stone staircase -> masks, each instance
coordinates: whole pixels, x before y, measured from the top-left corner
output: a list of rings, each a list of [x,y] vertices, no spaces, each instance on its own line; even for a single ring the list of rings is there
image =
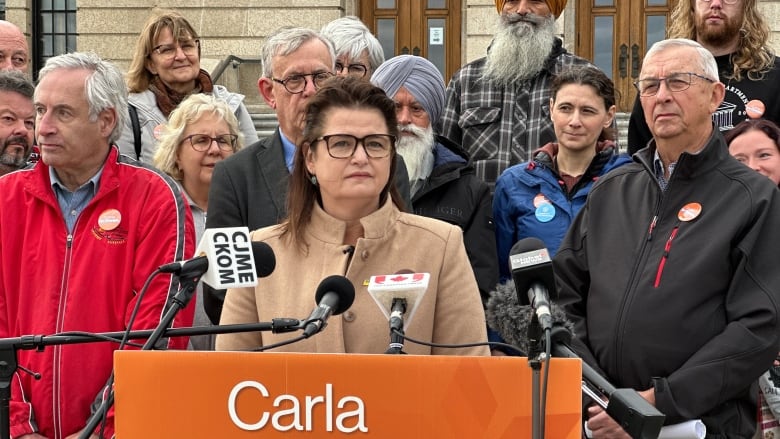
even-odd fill
[[[250,114],[259,137],[261,139],[272,135],[278,124],[276,115],[270,107],[263,103],[264,104],[245,104]]]
[[[630,113],[617,113],[615,120],[617,126],[618,134],[618,145],[621,152],[626,152],[628,143],[627,142],[628,128]]]

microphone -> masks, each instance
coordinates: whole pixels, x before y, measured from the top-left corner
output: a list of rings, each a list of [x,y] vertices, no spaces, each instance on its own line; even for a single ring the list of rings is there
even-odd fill
[[[486,319],[489,326],[495,330],[506,342],[519,348],[526,354],[534,349],[527,335],[533,319],[534,310],[531,306],[519,304],[518,295],[513,281],[509,281],[496,286],[496,290],[492,292],[486,306]],[[553,324],[563,326],[569,334],[573,333],[574,327],[573,323],[567,319],[566,314],[559,306],[553,304],[551,308],[551,319]]]
[[[386,354],[403,354],[403,346],[405,329],[409,325],[420,302],[427,289],[430,277],[430,273],[415,273],[411,270],[403,269],[391,275],[371,276],[368,287],[368,291],[389,321],[390,341]],[[409,309],[407,320],[403,318]]]
[[[185,261],[175,262],[163,265],[158,269],[163,273],[173,273],[178,275],[182,278],[201,279],[207,284],[217,289],[222,289],[255,286],[258,278],[265,277],[271,274],[275,268],[275,256],[270,246],[266,242],[251,241],[247,226],[226,228],[206,229],[196,251],[197,257]]]
[[[371,276],[368,287],[368,292],[380,308],[385,316],[390,320],[391,330],[394,324],[399,330],[402,324],[404,330],[408,327],[427,289],[430,278],[430,273],[415,273],[411,270],[405,269],[390,275]],[[405,309],[401,312],[401,302],[405,302]],[[393,302],[396,303],[394,314]]]
[[[337,315],[342,313],[350,307],[354,301],[355,295],[355,290],[350,280],[344,276],[338,275],[332,275],[322,280],[318,287],[315,296],[315,301],[317,305],[310,315],[303,323],[304,330],[303,337],[307,338],[323,330],[327,325],[328,318],[332,315]]]
[[[552,263],[547,249],[542,241],[536,238],[531,237],[522,239],[514,244],[509,253],[509,266],[516,289],[518,300],[521,305],[531,305],[536,313],[542,330],[549,330],[552,326],[552,317],[550,310],[549,290],[555,290],[555,283]]]

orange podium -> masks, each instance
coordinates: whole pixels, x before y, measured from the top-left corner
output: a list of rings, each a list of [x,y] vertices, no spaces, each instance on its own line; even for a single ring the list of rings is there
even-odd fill
[[[166,351],[116,351],[115,356],[115,417],[117,439],[150,438],[221,438],[283,437],[328,438],[348,434],[352,437],[389,438],[522,438],[531,436],[531,370],[524,357],[479,357],[331,354]],[[553,358],[550,367],[546,415],[546,438],[581,438],[581,360]]]

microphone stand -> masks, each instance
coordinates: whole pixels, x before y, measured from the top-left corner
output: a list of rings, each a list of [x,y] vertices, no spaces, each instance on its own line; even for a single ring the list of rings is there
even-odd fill
[[[664,422],[665,416],[646,400],[640,396],[636,390],[628,388],[617,389],[583,360],[582,365],[582,374],[583,378],[582,389],[583,393],[592,398],[594,393],[590,388],[596,388],[607,396],[606,412],[611,417],[634,439],[656,439],[659,435]],[[580,358],[568,345],[572,337],[571,333],[561,325],[555,324],[552,329],[551,336],[551,352],[554,357],[571,358]],[[603,406],[603,402],[596,398],[596,402]]]
[[[17,359],[18,350],[32,350],[41,351],[47,346],[102,342],[113,339],[117,344],[126,334],[133,339],[149,339],[156,330],[136,330],[128,332],[124,331],[97,333],[85,333],[75,332],[50,335],[27,335],[19,337],[0,339],[0,439],[10,439],[10,430],[9,407],[11,396],[11,381],[17,369],[32,375],[37,379],[41,376],[29,370],[18,364]],[[237,324],[217,326],[210,326],[166,329],[163,335],[167,337],[219,334],[246,332],[269,331],[275,333],[281,333],[297,331],[301,328],[301,321],[297,319],[279,318],[271,321],[247,324]],[[88,431],[87,438],[94,429]]]
[[[143,345],[142,350],[152,350],[165,332],[172,324],[178,312],[186,307],[193,297],[199,282],[208,267],[208,261],[201,262],[203,263],[188,265],[183,265],[179,275],[180,288],[171,300],[170,305],[151,335],[147,339],[146,343]],[[108,411],[113,404],[113,372],[105,386],[108,392],[98,409],[93,413],[81,434],[79,435],[79,439],[88,439],[92,432],[105,417]]]
[[[406,311],[407,307],[406,299],[402,298],[394,298],[391,305],[391,310],[389,322],[390,330],[390,340],[389,347],[385,353],[386,354],[407,354],[403,351],[404,343],[404,322],[403,317]]]
[[[532,376],[531,380],[532,384],[531,404],[532,412],[531,418],[532,432],[532,439],[543,439],[543,434],[541,430],[542,415],[541,404],[541,393],[540,388],[542,364],[544,360],[541,337],[542,331],[537,317],[535,313],[531,313],[531,321],[528,327],[527,334],[527,338],[529,341],[528,364],[532,371]]]

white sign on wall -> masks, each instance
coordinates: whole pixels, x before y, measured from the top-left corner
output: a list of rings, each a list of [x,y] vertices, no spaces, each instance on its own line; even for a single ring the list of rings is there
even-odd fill
[[[444,29],[440,27],[433,27],[429,29],[429,44],[433,46],[434,45],[444,45]]]

